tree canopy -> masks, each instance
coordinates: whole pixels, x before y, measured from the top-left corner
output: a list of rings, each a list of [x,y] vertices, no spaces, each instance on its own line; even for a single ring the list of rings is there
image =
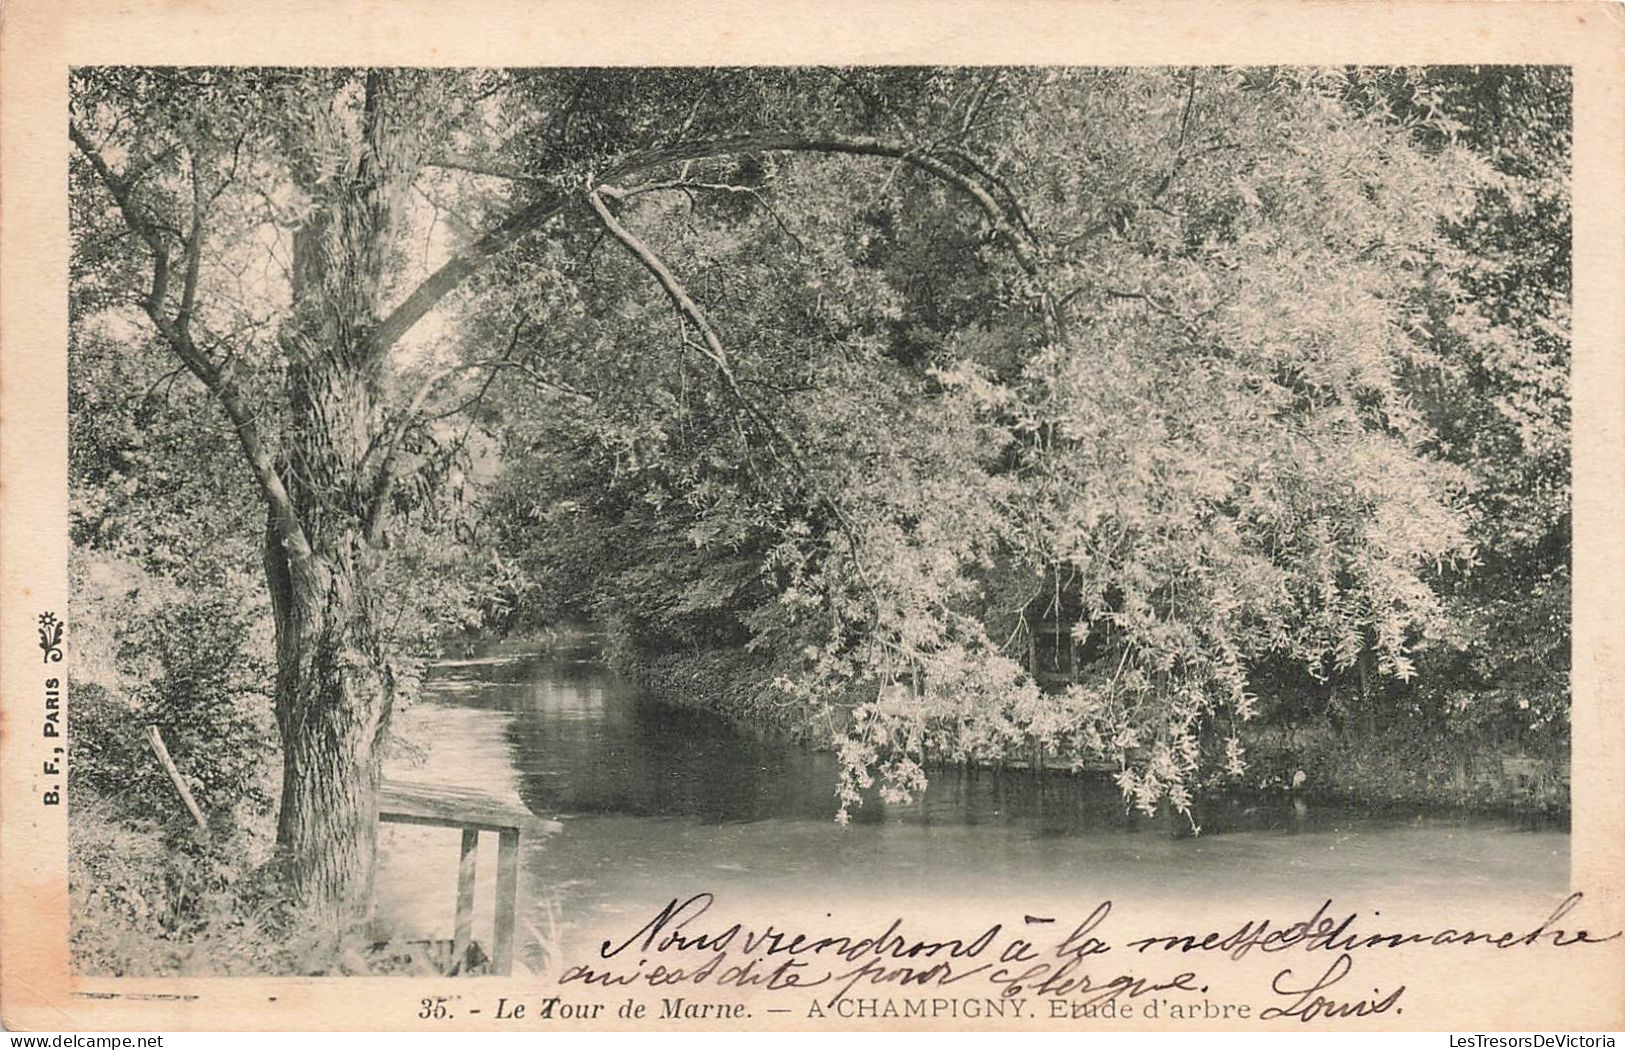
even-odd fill
[[[918,791],[933,761],[995,761],[1033,747],[1063,766],[1108,765],[1135,805],[1186,810],[1204,777],[1246,769],[1243,727],[1272,704],[1260,682],[1449,681],[1502,676],[1469,622],[1517,626],[1513,598],[1535,576],[1550,622],[1524,636],[1553,653],[1566,639],[1567,83],[1555,71],[1051,68],[426,70],[80,70],[72,94],[77,538],[181,565],[226,557],[211,535],[263,542],[278,650],[285,842],[311,871],[331,870],[367,821],[368,769],[422,637],[390,625],[392,603],[501,626],[589,615],[644,651],[742,653],[752,703],[809,727],[840,753],[843,801]],[[1542,717],[1562,719],[1566,663],[1544,662]],[[480,584],[473,613],[423,579],[459,575]],[[153,389],[97,412],[124,385]]]

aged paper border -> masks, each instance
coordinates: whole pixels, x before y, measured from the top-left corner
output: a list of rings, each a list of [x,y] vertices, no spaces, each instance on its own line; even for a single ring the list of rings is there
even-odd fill
[[[0,1017],[12,1029],[404,1029],[417,1027],[418,998],[445,991],[446,982],[411,979],[83,979],[70,976],[66,943],[66,808],[41,806],[42,671],[35,632],[39,612],[54,610],[72,625],[66,605],[66,72],[78,64],[480,65],[929,63],[1138,64],[1550,63],[1573,66],[1575,87],[1574,394],[1575,687],[1572,884],[1586,891],[1586,919],[1595,930],[1625,928],[1625,719],[1617,684],[1625,677],[1625,111],[1625,9],[1609,3],[1104,3],[1025,0],[834,0],[790,6],[730,0],[569,0],[456,2],[145,0],[15,0],[0,9],[0,587]],[[1366,1028],[1598,1030],[1625,1027],[1625,941],[1584,954],[1462,973],[1458,959],[1443,954],[1424,962],[1459,993],[1427,999],[1427,1008],[1354,1026]],[[535,995],[541,990],[518,978],[482,981],[481,994]],[[816,1027],[780,1017],[738,1023],[739,1027]],[[1231,1024],[1160,1024],[1161,1029],[1247,1027]],[[970,1027],[976,1022],[915,1022],[909,1027]],[[656,1028],[659,1024],[620,1021],[595,1027]]]

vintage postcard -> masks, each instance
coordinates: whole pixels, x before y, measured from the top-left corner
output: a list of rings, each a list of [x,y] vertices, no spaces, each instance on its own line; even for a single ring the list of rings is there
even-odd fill
[[[1625,91],[1625,23],[1616,4],[569,3],[21,2],[0,9],[0,873],[0,1013],[8,1030],[1004,1030],[1601,1032],[1625,1027]]]

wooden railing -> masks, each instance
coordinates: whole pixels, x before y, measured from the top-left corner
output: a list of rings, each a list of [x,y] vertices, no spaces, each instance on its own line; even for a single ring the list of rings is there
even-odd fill
[[[520,842],[526,828],[542,824],[527,809],[492,795],[466,789],[404,781],[386,781],[380,786],[379,821],[456,828],[462,831],[451,964],[461,968],[473,941],[473,918],[479,838],[481,832],[494,832],[499,836],[496,895],[491,956],[492,973],[509,975],[513,968]]]

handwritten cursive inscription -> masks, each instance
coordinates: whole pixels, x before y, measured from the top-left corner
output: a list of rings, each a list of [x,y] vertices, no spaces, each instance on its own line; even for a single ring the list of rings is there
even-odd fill
[[[1275,929],[1268,919],[1246,921],[1228,935],[1212,931],[1203,936],[1186,933],[1144,937],[1126,942],[1142,954],[1156,947],[1172,953],[1219,952],[1238,960],[1252,951],[1275,952],[1293,949],[1348,952],[1357,950],[1417,946],[1480,945],[1501,949],[1529,947],[1544,943],[1557,947],[1603,943],[1621,937],[1620,931],[1600,937],[1583,928],[1570,931],[1556,925],[1584,900],[1584,893],[1575,891],[1554,909],[1546,919],[1529,930],[1494,933],[1452,928],[1421,932],[1391,932],[1371,933],[1354,929],[1360,913],[1351,911],[1337,920],[1328,915],[1334,904],[1328,899],[1308,919]]]
[[[1128,937],[1114,935],[1107,925],[1122,922],[1109,900],[1098,903],[1078,923],[1055,925],[1048,939],[1037,935],[1059,919],[1017,912],[1022,921],[979,926],[957,937],[918,936],[901,917],[864,929],[812,933],[775,922],[759,927],[712,921],[715,895],[702,892],[670,899],[630,933],[601,941],[597,961],[564,969],[558,983],[606,987],[753,989],[777,993],[809,993],[842,1016],[843,1004],[874,994],[994,995],[988,1002],[1011,1002],[1031,996],[1071,1016],[1095,1016],[1089,1011],[1119,1008],[1128,1017],[1133,1000],[1143,1000],[1144,1016],[1184,1017],[1186,1009],[1201,1009],[1205,1016],[1242,1007],[1212,1003],[1216,979],[1188,966],[1158,970],[1154,960],[1168,955],[1238,963],[1254,952],[1301,951],[1306,958],[1333,956],[1329,965],[1281,967],[1269,982],[1269,1005],[1256,1015],[1265,1021],[1339,1022],[1401,1013],[1405,985],[1357,996],[1351,976],[1358,952],[1381,950],[1583,948],[1619,939],[1621,932],[1597,934],[1573,921],[1585,894],[1574,891],[1536,924],[1499,931],[1449,927],[1426,930],[1375,931],[1362,927],[1360,912],[1337,913],[1329,899],[1306,918],[1285,924],[1253,917],[1224,932],[1177,932]],[[1150,967],[1109,963],[1124,950]],[[1248,994],[1245,987],[1224,992],[1230,1001]]]
[[[1378,1015],[1395,1008],[1405,989],[1404,984],[1384,995],[1377,991],[1378,998],[1365,999],[1337,1000],[1320,993],[1342,981],[1353,969],[1353,958],[1345,953],[1340,955],[1322,975],[1306,987],[1293,987],[1296,983],[1292,969],[1281,970],[1272,980],[1271,989],[1277,995],[1290,1000],[1287,1004],[1267,1007],[1259,1014],[1260,1020],[1294,1019],[1306,1024],[1317,1019],[1337,1019]]]

